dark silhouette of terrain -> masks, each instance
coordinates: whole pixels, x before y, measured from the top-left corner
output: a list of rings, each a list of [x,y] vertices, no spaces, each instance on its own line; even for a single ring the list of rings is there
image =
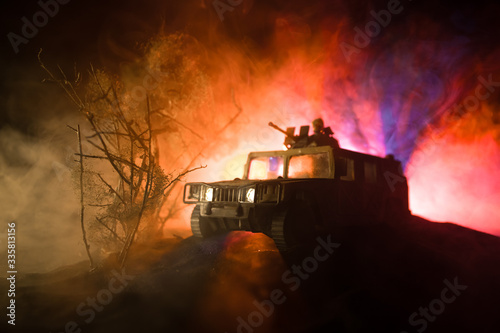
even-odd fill
[[[124,272],[112,268],[112,259],[101,269],[89,274],[87,262],[61,268],[51,273],[27,275],[18,280],[16,327],[8,326],[8,331],[27,332],[314,332],[500,332],[500,238],[450,223],[433,223],[415,216],[401,226],[350,230],[334,235],[323,235],[321,241],[311,247],[281,255],[267,236],[240,232],[205,240],[193,238],[164,240],[147,249],[136,246]],[[327,242],[336,244],[327,249]]]

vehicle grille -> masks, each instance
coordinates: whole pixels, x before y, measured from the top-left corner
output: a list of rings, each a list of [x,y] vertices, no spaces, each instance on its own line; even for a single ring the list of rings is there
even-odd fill
[[[216,202],[238,202],[238,189],[236,188],[214,188],[214,197],[213,201]]]

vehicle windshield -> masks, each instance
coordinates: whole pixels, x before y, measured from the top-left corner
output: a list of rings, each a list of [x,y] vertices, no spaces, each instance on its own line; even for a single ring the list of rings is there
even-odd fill
[[[248,175],[248,179],[275,179],[279,177],[283,177],[283,156],[264,156],[253,158],[250,163]]]
[[[248,172],[248,179],[253,180],[275,179],[279,177],[294,178],[328,178],[330,175],[330,166],[328,153],[324,152],[296,155],[292,155],[287,159],[283,156],[258,156],[251,159],[250,162]],[[288,160],[288,172],[287,177],[284,174],[284,164],[285,160]]]
[[[330,174],[329,162],[327,153],[315,153],[313,154],[308,154],[292,156],[290,157],[288,171],[288,178],[328,178]]]

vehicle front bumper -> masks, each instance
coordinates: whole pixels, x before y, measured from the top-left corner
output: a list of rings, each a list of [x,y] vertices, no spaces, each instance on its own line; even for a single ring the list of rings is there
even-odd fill
[[[251,209],[253,209],[255,205],[250,203],[221,203],[207,202],[205,203],[200,203],[200,214],[202,217],[217,218],[243,219],[248,219],[250,214]]]

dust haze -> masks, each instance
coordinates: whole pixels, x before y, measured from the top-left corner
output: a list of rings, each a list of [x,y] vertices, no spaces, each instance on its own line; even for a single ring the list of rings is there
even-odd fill
[[[52,65],[62,62],[63,70],[72,74],[74,62],[85,76],[89,62],[115,76],[135,103],[145,102],[137,93],[142,86],[167,116],[158,120],[161,165],[168,171],[181,170],[189,166],[207,165],[206,169],[186,177],[186,181],[211,181],[241,177],[248,151],[282,149],[282,136],[267,126],[269,120],[283,127],[307,125],[315,118],[322,117],[333,130],[342,147],[381,156],[392,153],[405,164],[410,187],[410,207],[413,213],[431,219],[453,222],[500,236],[498,209],[499,159],[499,96],[496,86],[486,100],[457,114],[454,106],[475,95],[479,75],[500,83],[499,49],[495,44],[474,42],[487,27],[462,25],[464,9],[444,14],[452,23],[443,22],[437,15],[424,15],[425,10],[406,2],[401,13],[393,16],[390,24],[365,47],[347,57],[340,45],[355,44],[356,27],[362,28],[373,19],[369,12],[383,10],[386,2],[372,2],[367,10],[359,10],[359,3],[343,4],[339,1],[306,5],[299,2],[246,3],[226,14],[222,23],[210,1],[189,1],[178,5],[154,2],[139,8],[127,2],[121,8],[102,8],[103,25],[95,40],[69,29],[57,35],[60,40],[78,39],[81,45],[88,41],[89,53],[62,52],[55,41],[46,36],[44,61]],[[83,123],[77,112],[61,101],[64,95],[41,83],[40,70],[35,76],[38,96],[32,106],[23,94],[17,94],[6,112],[29,130],[4,125],[1,130],[2,210],[9,220],[18,222],[19,256],[25,271],[47,271],[63,264],[85,259],[78,221],[78,205],[69,169],[73,168],[68,146],[76,151],[76,140],[66,124]],[[165,234],[178,233],[188,237],[190,209],[183,206],[175,194],[167,209],[178,211],[169,222]],[[487,7],[472,11],[468,19],[477,22],[495,9]],[[33,64],[20,73],[37,72],[35,51],[31,53]],[[155,83],[145,88],[144,79],[151,74]],[[39,43],[35,40],[27,46],[26,54]],[[21,104],[22,117],[14,113]],[[55,22],[46,29],[57,29]],[[24,89],[22,84],[11,89]],[[71,19],[61,17],[66,24]],[[166,75],[152,75],[156,71]]]

